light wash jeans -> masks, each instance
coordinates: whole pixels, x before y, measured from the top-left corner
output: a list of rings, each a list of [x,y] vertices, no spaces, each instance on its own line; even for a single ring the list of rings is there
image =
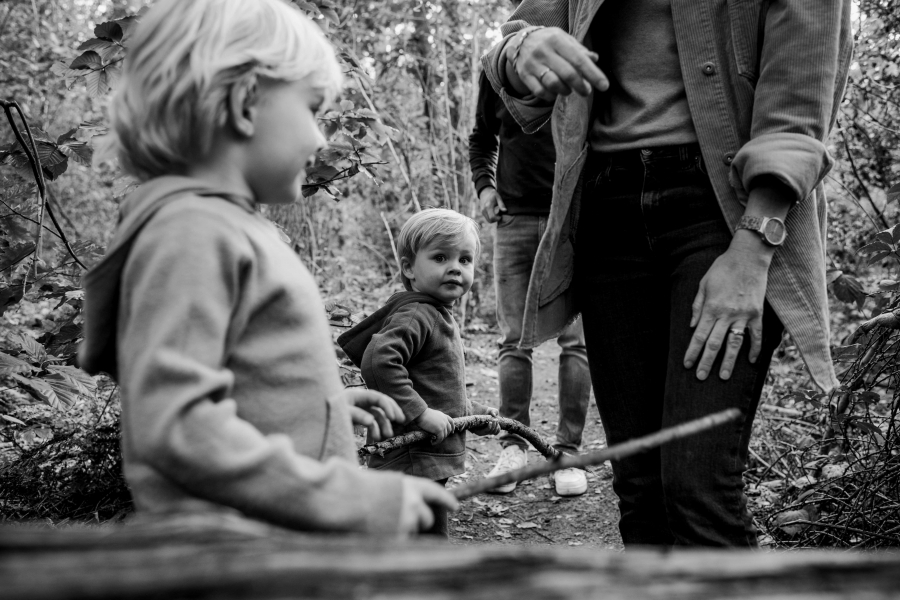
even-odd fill
[[[497,317],[501,332],[499,343],[499,364],[500,416],[513,419],[530,426],[529,412],[533,389],[532,350],[517,348],[521,334],[526,294],[538,245],[547,223],[547,216],[529,215],[503,215],[496,228],[494,243],[494,270],[497,300]],[[554,446],[562,451],[577,452],[581,444],[586,415],[590,400],[591,382],[582,324],[580,320],[567,328],[557,340],[562,349],[560,357],[558,377],[559,395],[559,417]],[[505,432],[499,437],[504,447],[513,444],[528,448],[528,443],[519,436]]]

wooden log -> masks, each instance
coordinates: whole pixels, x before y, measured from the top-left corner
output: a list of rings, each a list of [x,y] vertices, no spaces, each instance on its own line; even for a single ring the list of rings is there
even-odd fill
[[[865,599],[900,598],[900,553],[718,551],[714,550],[636,550],[620,553],[590,549],[543,546],[456,545],[419,539],[405,541],[352,536],[300,534],[233,517],[195,515],[132,526],[39,530],[24,528],[0,528],[0,598],[78,599],[227,598],[260,600],[294,598],[320,599],[335,598],[410,600],[492,600],[532,598],[628,600],[661,599]]]

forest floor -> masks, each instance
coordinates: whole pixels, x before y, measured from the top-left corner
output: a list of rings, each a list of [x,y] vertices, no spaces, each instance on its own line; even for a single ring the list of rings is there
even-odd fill
[[[583,496],[563,497],[556,494],[552,480],[546,476],[520,483],[510,494],[482,494],[461,502],[461,510],[451,515],[450,530],[452,544],[467,545],[485,543],[523,545],[546,544],[619,550],[623,547],[617,526],[618,514],[616,499],[611,487],[611,471],[608,462],[587,472],[588,490]],[[534,355],[534,390],[530,413],[532,426],[546,439],[552,439],[556,429],[558,415],[557,400],[557,377],[559,346],[551,341],[536,349]],[[490,406],[499,406],[496,360],[496,332],[469,332],[465,339],[467,354],[467,381],[470,398]],[[448,488],[469,480],[485,477],[498,458],[502,447],[496,438],[468,435],[467,472],[451,479]],[[583,438],[582,451],[592,451],[605,447],[606,443],[593,395]],[[544,460],[533,448],[529,453],[529,463]]]

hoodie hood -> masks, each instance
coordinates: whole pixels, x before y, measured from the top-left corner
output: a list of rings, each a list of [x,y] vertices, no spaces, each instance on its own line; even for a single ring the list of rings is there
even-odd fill
[[[91,375],[103,371],[116,378],[117,355],[116,342],[122,274],[131,249],[137,236],[143,228],[161,208],[185,196],[214,196],[228,200],[252,210],[252,201],[215,188],[204,182],[187,177],[175,176],[166,176],[152,179],[143,184],[122,202],[115,236],[103,259],[88,271],[82,282],[85,293],[84,312],[84,339],[79,348],[78,355],[78,365]]]
[[[400,308],[409,304],[416,303],[429,304],[438,307],[447,305],[427,294],[419,292],[406,291],[393,294],[384,306],[352,328],[340,335],[336,341],[357,367],[361,366],[363,355],[373,336],[381,331],[384,322]]]

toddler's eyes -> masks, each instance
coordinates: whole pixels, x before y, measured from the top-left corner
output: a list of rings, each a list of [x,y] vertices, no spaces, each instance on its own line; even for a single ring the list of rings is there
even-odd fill
[[[460,260],[460,262],[464,264],[468,264],[472,262],[472,259],[469,257],[462,257]]]
[[[445,260],[445,256],[443,255],[436,255],[433,259],[437,262],[442,262]]]

